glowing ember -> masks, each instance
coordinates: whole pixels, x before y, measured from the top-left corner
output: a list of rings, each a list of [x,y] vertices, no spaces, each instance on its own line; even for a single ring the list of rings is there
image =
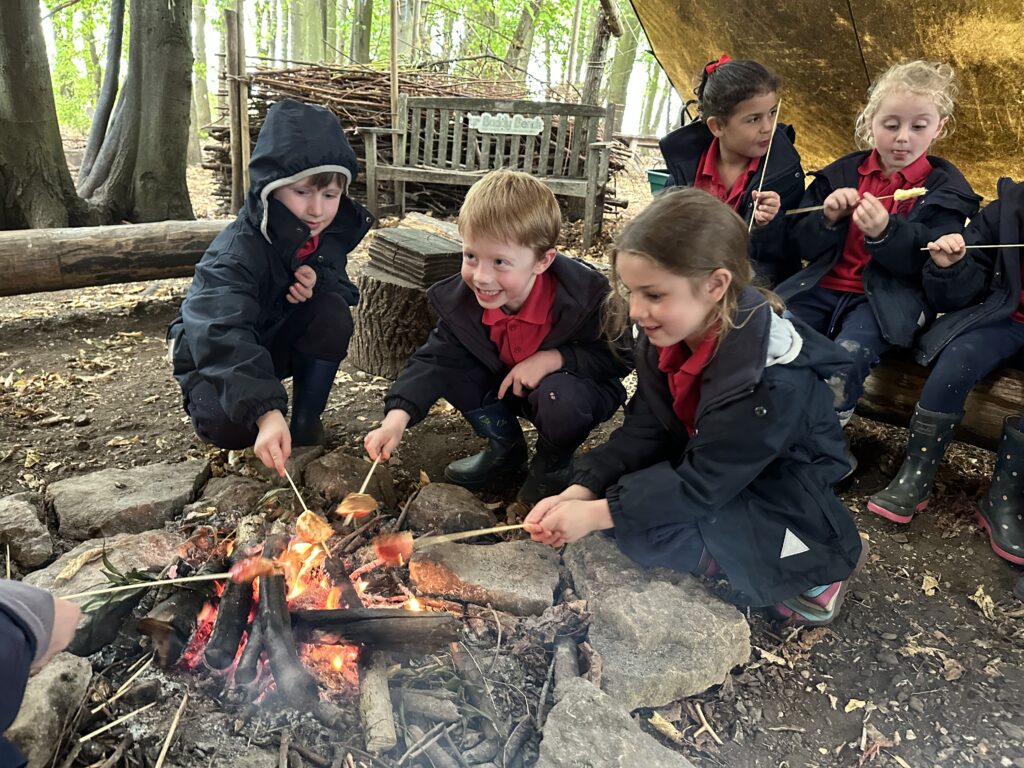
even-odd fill
[[[415,596],[411,596],[405,603],[403,607],[409,610],[414,611],[422,611],[422,605]]]
[[[334,610],[340,607],[341,587],[336,587],[331,589],[327,597],[325,607],[329,610]]]

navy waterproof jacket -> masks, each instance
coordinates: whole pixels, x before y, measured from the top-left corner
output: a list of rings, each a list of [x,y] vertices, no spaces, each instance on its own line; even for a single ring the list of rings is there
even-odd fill
[[[783,215],[784,211],[797,206],[803,195],[805,185],[800,156],[794,146],[795,132],[791,126],[779,123],[773,139],[766,172],[763,158],[748,183],[740,202],[738,213],[748,224],[754,210],[753,192],[757,190],[764,172],[764,191],[775,191],[781,196],[781,210],[774,220],[764,227],[753,227],[747,252],[756,274],[765,283],[773,286],[795,273],[800,267],[799,259],[785,247],[786,222]],[[659,145],[672,178],[672,186],[693,186],[703,153],[708,149],[714,137],[703,121],[695,121],[673,131],[660,140]]]
[[[870,259],[863,272],[864,291],[885,339],[894,346],[911,347],[917,333],[934,318],[934,312],[925,299],[921,282],[922,269],[930,257],[922,248],[940,235],[963,231],[966,221],[978,211],[980,198],[955,166],[942,158],[928,156],[933,169],[924,183],[929,192],[918,200],[907,216],[891,214],[889,227],[878,240],[865,240]],[[790,224],[787,240],[789,249],[807,264],[805,268],[778,286],[776,292],[787,301],[816,286],[832,269],[841,257],[851,221],[849,216],[831,227],[821,211],[799,215],[799,220]],[[860,151],[842,157],[815,174],[814,180],[807,190],[800,207],[821,205],[834,190],[847,187],[856,189],[859,181],[858,168],[870,152]]]
[[[510,369],[500,360],[497,346],[491,341],[488,328],[483,322],[483,309],[459,273],[436,283],[428,291],[428,300],[440,319],[427,340],[413,355],[385,397],[385,412],[400,408],[411,415],[410,426],[423,419],[434,402],[445,395],[445,387],[458,380],[467,371],[482,366],[497,378],[503,378]],[[632,357],[625,341],[615,351],[603,333],[602,310],[609,288],[608,281],[597,269],[581,261],[557,254],[547,273],[555,278],[558,285],[552,309],[552,329],[540,345],[539,350],[557,349],[563,356],[563,369],[586,379],[615,381],[621,391],[621,402],[625,402],[625,392],[619,380],[632,370]]]
[[[250,160],[250,185],[244,206],[235,220],[216,237],[196,267],[194,278],[178,317],[168,329],[175,375],[185,395],[203,379],[214,385],[222,408],[232,422],[249,426],[270,409],[287,413],[287,393],[275,373],[268,344],[296,306],[285,300],[296,269],[305,262],[318,273],[314,290],[339,292],[350,306],[357,304],[358,292],[346,273],[348,253],[361,241],[374,222],[372,215],[345,195],[334,220],[321,234],[317,251],[301,263],[294,254],[310,237],[310,229],[271,194],[274,190],[320,172],[340,172],[351,181],[357,174],[356,157],[334,114],[324,108],[284,99],[269,110]]]
[[[963,333],[987,323],[1007,318],[1020,306],[1022,285],[1021,264],[1022,254],[1019,248],[1000,249],[969,249],[963,259],[948,268],[940,268],[929,258],[924,267],[923,284],[926,297],[937,312],[944,313],[921,338],[917,350],[917,359],[922,364],[929,365],[944,347]],[[969,245],[1011,244],[1024,242],[1024,183],[1015,183],[1008,177],[998,181],[998,199],[986,206],[970,223],[964,233],[965,242]]]
[[[693,437],[674,414],[667,376],[658,369],[658,349],[642,337],[636,353],[638,388],[626,407],[624,423],[605,444],[580,457],[573,481],[608,499],[615,530],[635,534],[684,521],[696,523],[707,549],[726,573],[739,601],[755,606],[768,605],[792,597],[809,588],[848,578],[858,559],[862,547],[853,518],[832,489],[848,470],[842,433],[835,415],[833,394],[825,380],[849,368],[852,360],[846,352],[796,319],[790,325],[776,317],[759,291],[748,288],[743,294],[734,324],[703,373]],[[769,344],[775,324],[792,335],[790,358],[770,359]],[[796,554],[786,552],[791,535],[804,544],[807,550]]]

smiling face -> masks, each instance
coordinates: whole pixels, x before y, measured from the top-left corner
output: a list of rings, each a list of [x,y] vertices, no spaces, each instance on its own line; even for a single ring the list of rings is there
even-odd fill
[[[882,100],[870,123],[872,142],[877,150],[883,169],[890,175],[910,165],[927,152],[933,141],[938,137],[946,123],[946,119],[940,117],[934,101],[926,96],[905,91],[894,91]]]
[[[621,252],[616,256],[615,267],[619,281],[629,292],[629,317],[639,325],[652,344],[658,347],[669,347],[685,341],[693,350],[702,342],[707,331],[708,319],[715,307],[721,300],[732,279],[732,273],[723,268],[716,269],[704,281],[678,275],[661,267],[653,260],[645,255],[629,252]]]
[[[707,127],[719,140],[723,159],[735,159],[739,161],[762,157],[767,153],[778,105],[777,94],[773,91],[768,93],[751,97],[740,102],[728,119],[712,116],[707,119]]]
[[[467,232],[463,238],[463,260],[460,275],[473,292],[480,306],[486,309],[504,308],[510,312],[516,312],[522,307],[531,292],[537,276],[542,273],[551,265],[556,253],[554,249],[550,249],[539,258],[531,248],[482,236],[475,236]]]
[[[319,235],[334,219],[338,211],[343,191],[340,185],[335,180],[322,189],[316,188],[309,179],[303,179],[273,191],[273,196],[285,205],[289,211],[304,223],[310,229],[311,237]]]

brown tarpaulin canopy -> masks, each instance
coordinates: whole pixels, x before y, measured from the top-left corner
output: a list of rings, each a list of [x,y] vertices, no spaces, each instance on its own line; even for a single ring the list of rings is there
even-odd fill
[[[991,199],[998,176],[1007,175],[1024,181],[1024,23],[1021,0],[790,0],[784,3],[743,0],[633,0],[633,5],[657,57],[684,101],[692,95],[696,73],[708,61],[727,51],[733,58],[755,58],[779,74],[783,80],[781,120],[794,125],[805,168],[811,170],[855,148],[852,125],[864,99],[868,82],[894,62],[914,58],[944,60],[954,65],[961,80],[954,135],[937,145],[936,152],[956,163],[980,193]]]

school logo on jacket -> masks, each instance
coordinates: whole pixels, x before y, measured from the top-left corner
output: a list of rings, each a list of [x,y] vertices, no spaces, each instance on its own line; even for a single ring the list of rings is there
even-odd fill
[[[780,559],[799,554],[809,551],[809,547],[801,540],[787,527],[781,551]]]

